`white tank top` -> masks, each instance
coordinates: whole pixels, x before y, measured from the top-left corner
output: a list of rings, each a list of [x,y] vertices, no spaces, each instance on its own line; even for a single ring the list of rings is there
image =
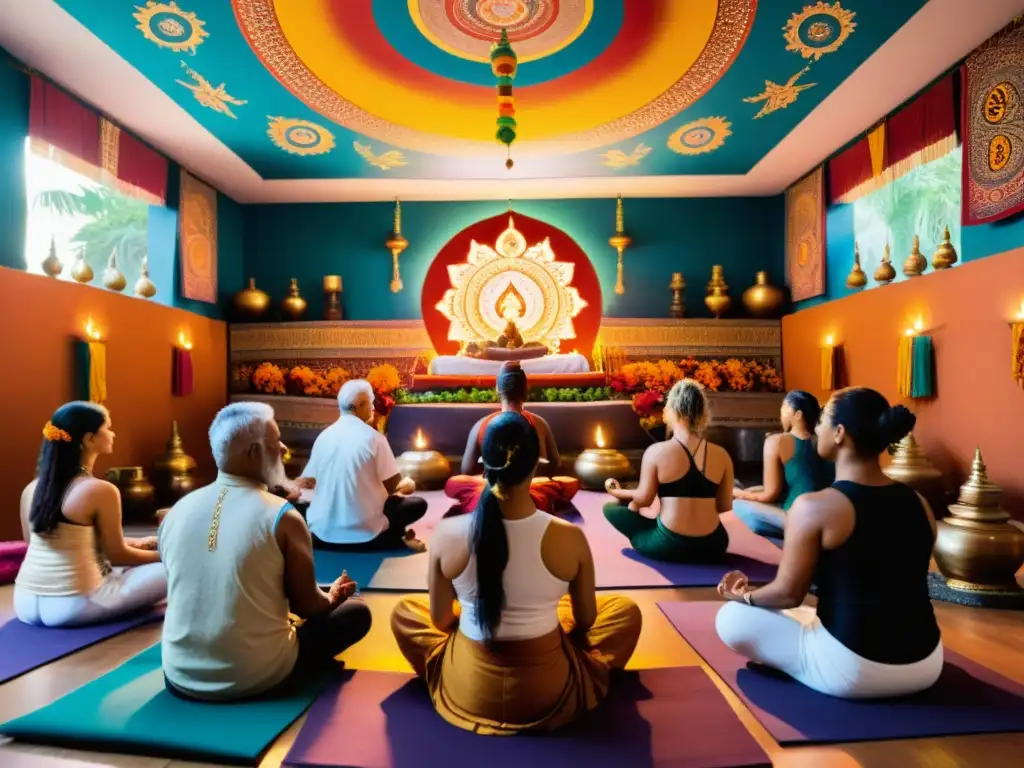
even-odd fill
[[[509,557],[503,576],[505,603],[500,622],[493,635],[493,640],[525,640],[543,636],[559,628],[557,605],[568,590],[568,582],[560,580],[550,573],[543,561],[541,551],[543,537],[553,517],[546,513],[538,511],[529,517],[518,520],[503,520],[508,541]],[[486,638],[476,612],[475,602],[477,591],[476,556],[472,553],[466,567],[452,582],[461,605],[459,629],[466,637],[481,642]]]
[[[22,589],[38,595],[52,596],[88,595],[100,586],[105,575],[104,564],[98,554],[96,534],[93,526],[59,522],[52,532],[44,534],[31,532],[29,546],[15,582]]]
[[[251,481],[222,474],[215,483],[192,492],[175,504],[159,529],[159,550],[168,574],[168,602],[162,637],[163,672],[171,683],[196,698],[218,700],[255,695],[275,686],[289,675],[297,659],[298,646],[295,632],[289,621],[289,607],[284,584],[284,558],[276,539],[276,525],[288,504]],[[221,508],[215,546],[210,550],[211,527],[218,502]]]

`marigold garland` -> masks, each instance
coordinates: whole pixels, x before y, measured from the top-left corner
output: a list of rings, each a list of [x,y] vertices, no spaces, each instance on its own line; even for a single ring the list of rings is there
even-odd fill
[[[264,362],[256,368],[252,375],[252,380],[254,388],[259,392],[266,394],[286,394],[285,378],[283,373],[279,367],[269,362]]]

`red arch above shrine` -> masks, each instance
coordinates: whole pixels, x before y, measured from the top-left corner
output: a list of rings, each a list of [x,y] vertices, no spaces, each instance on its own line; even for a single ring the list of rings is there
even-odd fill
[[[515,227],[524,237],[528,245],[532,246],[548,238],[558,261],[573,263],[575,269],[572,284],[588,304],[573,321],[577,338],[563,342],[561,352],[569,352],[575,349],[589,358],[596,340],[602,317],[602,298],[600,284],[592,263],[582,248],[565,232],[543,221],[517,213],[513,213]],[[451,238],[438,252],[426,273],[421,298],[423,320],[436,352],[441,355],[455,355],[459,349],[459,343],[448,340],[449,321],[436,307],[451,286],[447,267],[466,261],[472,241],[493,246],[502,232],[508,227],[508,212],[471,224]]]

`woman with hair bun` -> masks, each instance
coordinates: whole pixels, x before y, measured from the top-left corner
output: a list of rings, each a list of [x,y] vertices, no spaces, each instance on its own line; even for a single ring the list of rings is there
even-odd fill
[[[570,722],[599,705],[608,692],[611,670],[623,668],[633,652],[641,630],[641,612],[631,600],[613,595],[596,596],[593,556],[582,530],[537,509],[529,491],[541,451],[537,431],[522,414],[507,411],[490,420],[483,437],[481,455],[487,487],[472,514],[446,519],[436,528],[429,553],[429,602],[410,596],[400,601],[391,615],[392,629],[403,655],[426,683],[436,710],[449,724],[481,734],[508,735],[526,731],[549,731]]]
[[[622,489],[616,481],[610,479],[605,488],[618,501],[604,506],[605,517],[621,533],[627,537],[634,551],[656,560],[689,563],[717,562],[725,558],[729,542],[728,534],[718,515],[732,508],[733,466],[728,453],[721,447],[707,442],[702,436],[708,417],[708,406],[702,385],[688,378],[675,383],[666,398],[664,416],[670,438],[649,447],[643,455],[638,486],[635,490]],[[660,499],[660,511],[656,519],[641,515],[639,510],[652,504],[656,499]]]
[[[754,533],[774,539],[783,539],[785,514],[800,495],[828,487],[834,478],[834,465],[818,456],[814,440],[814,431],[819,421],[821,408],[817,399],[807,391],[793,390],[786,395],[779,414],[784,432],[767,436],[763,450],[763,486],[733,490],[733,511]]]
[[[781,564],[775,581],[761,588],[750,587],[744,574],[734,571],[723,578],[718,591],[728,602],[717,614],[716,627],[720,638],[735,651],[758,663],[776,668],[821,693],[844,698],[880,698],[913,694],[934,685],[943,667],[943,647],[927,588],[927,576],[935,535],[935,522],[927,502],[909,487],[892,481],[881,471],[880,454],[911,431],[916,417],[903,406],[891,406],[881,394],[868,388],[851,388],[834,393],[816,430],[818,454],[836,463],[836,481],[830,488],[800,496],[789,510]],[[817,585],[818,608],[799,607],[813,582]]]
[[[95,403],[71,402],[59,407],[45,427],[36,478],[22,494],[22,519],[30,544],[15,583],[14,606],[18,619],[25,623],[49,627],[70,627],[104,622],[151,606],[167,598],[167,577],[156,548],[156,537],[136,541],[123,536],[120,493],[114,485],[91,475],[98,456],[112,453],[114,436],[108,411]]]

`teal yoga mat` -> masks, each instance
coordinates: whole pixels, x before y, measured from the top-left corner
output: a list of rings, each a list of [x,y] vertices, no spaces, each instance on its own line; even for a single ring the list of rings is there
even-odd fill
[[[0,726],[0,734],[24,742],[164,757],[255,765],[262,754],[289,725],[301,716],[331,679],[330,675],[262,699],[233,703],[201,703],[182,700],[166,692],[161,665],[161,648],[157,644],[125,662],[119,667],[48,705]]]

